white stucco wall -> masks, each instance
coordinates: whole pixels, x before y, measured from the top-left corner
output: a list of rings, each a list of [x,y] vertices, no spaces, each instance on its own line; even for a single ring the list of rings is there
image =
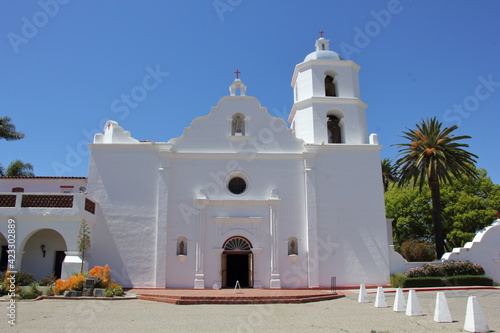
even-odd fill
[[[463,248],[454,248],[452,252],[444,253],[442,260],[465,261],[469,261],[484,267],[486,276],[491,277],[495,282],[500,283],[500,219],[498,219],[486,228],[477,233],[472,242],[467,242]]]

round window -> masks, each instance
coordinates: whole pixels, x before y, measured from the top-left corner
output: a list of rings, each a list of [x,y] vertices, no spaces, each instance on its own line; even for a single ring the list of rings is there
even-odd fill
[[[244,179],[240,177],[237,177],[233,178],[229,181],[228,186],[229,191],[234,194],[240,194],[244,192],[246,188],[246,183]]]

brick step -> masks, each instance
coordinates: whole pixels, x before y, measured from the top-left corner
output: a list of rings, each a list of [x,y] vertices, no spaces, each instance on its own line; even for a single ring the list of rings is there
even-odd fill
[[[261,296],[263,297],[253,296],[249,297],[227,296],[220,297],[214,296],[182,296],[160,295],[138,295],[138,299],[183,305],[210,304],[268,304],[291,303],[305,303],[336,299],[344,296],[345,295],[333,294],[324,294],[322,295],[306,295],[284,296]]]

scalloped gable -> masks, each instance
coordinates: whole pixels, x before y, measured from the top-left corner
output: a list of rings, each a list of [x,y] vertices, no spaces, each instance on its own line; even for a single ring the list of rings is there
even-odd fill
[[[108,120],[105,125],[103,130],[105,134],[99,133],[95,134],[94,139],[94,143],[111,143],[115,144],[134,143],[140,143],[139,141],[131,137],[130,131],[125,131],[116,121]]]
[[[191,126],[185,129],[181,137],[169,140],[174,146],[172,151],[181,152],[222,152],[253,153],[257,152],[274,153],[303,152],[303,141],[296,138],[283,119],[271,116],[255,97],[245,96],[226,96],[221,99],[208,115],[196,118],[192,121]],[[233,116],[238,113],[244,115],[244,135],[232,135],[232,126]]]

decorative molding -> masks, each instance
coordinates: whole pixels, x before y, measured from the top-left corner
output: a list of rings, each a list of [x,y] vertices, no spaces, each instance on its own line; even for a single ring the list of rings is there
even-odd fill
[[[281,199],[238,199],[220,199],[196,198],[195,200],[197,204],[200,204],[216,206],[243,206],[264,205],[279,204],[281,201]]]
[[[358,144],[354,145],[348,144],[311,144],[310,143],[303,145],[307,152],[328,151],[380,151],[383,147],[382,145],[364,144]]]
[[[213,220],[216,223],[261,223],[263,219],[262,217],[214,217]]]

